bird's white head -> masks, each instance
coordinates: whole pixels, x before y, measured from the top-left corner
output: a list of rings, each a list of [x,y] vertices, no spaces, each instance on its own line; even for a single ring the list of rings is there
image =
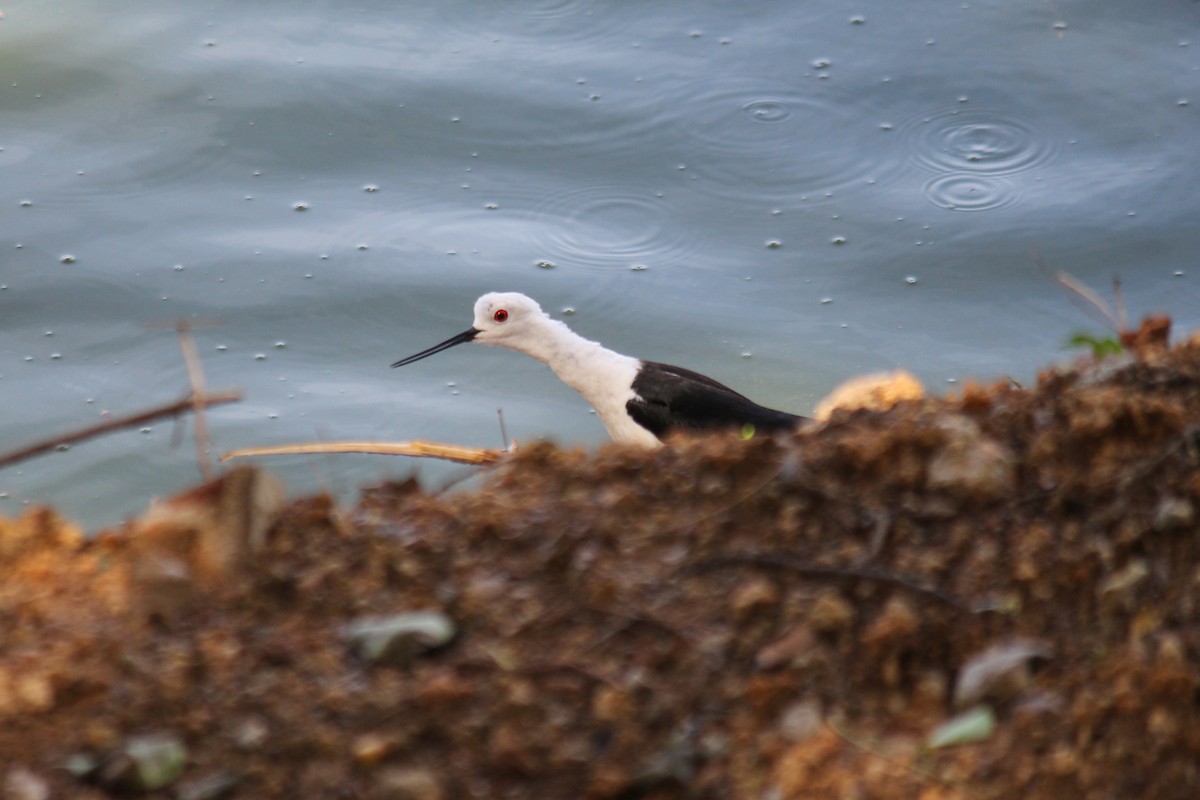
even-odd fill
[[[503,346],[523,352],[546,362],[549,352],[566,338],[573,336],[564,324],[550,319],[533,299],[518,293],[488,293],[479,298],[474,307],[474,320],[472,328],[428,349],[394,363],[393,367],[404,366],[462,343],[472,342]]]
[[[482,296],[475,302],[473,327],[476,332],[474,341],[481,344],[498,345],[522,350],[521,343],[537,337],[539,332],[550,319],[535,300],[519,293],[507,292],[503,293],[489,293]]]

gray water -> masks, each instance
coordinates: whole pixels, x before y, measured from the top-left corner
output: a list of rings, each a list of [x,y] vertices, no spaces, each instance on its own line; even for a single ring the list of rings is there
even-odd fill
[[[483,447],[499,446],[498,407],[512,438],[594,446],[607,438],[588,406],[538,363],[510,351],[464,346],[397,371],[387,365],[469,327],[473,300],[487,290],[522,290],[583,334],[626,353],[696,368],[771,406],[803,413],[844,377],[902,365],[939,393],[970,379],[1031,381],[1040,366],[1067,358],[1062,345],[1073,331],[1106,332],[1038,269],[1034,255],[1111,296],[1111,276],[1120,274],[1131,316],[1168,311],[1182,332],[1200,324],[1200,3],[1040,0],[862,2],[630,3],[578,0],[499,2],[5,2],[0,44],[0,450],[179,397],[188,383],[171,322],[195,317],[199,344],[210,387],[241,387],[247,400],[210,414],[217,448],[314,440],[423,438]],[[119,520],[199,477],[191,446],[168,421],[93,441],[0,471],[0,514],[51,501],[93,528]],[[339,490],[415,472],[433,486],[460,473],[451,465],[369,456],[268,459],[293,491]]]

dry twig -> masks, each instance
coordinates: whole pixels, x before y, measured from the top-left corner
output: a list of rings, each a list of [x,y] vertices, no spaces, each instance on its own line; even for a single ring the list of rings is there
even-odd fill
[[[221,461],[252,456],[277,455],[297,455],[339,453],[358,453],[439,458],[445,460],[470,464],[492,464],[507,455],[507,451],[472,448],[422,441],[399,442],[343,441],[242,448],[225,453],[220,457]]]
[[[190,395],[172,403],[110,420],[33,444],[0,456],[0,468],[5,466],[58,449],[64,445],[76,443],[124,428],[137,426],[165,417],[172,417],[195,410],[197,403],[206,408],[211,406],[240,401],[243,397],[241,391],[229,390],[197,398]]]

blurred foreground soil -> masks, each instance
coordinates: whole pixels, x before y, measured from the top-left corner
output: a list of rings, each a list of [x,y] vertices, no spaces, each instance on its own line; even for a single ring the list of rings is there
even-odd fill
[[[652,452],[609,447],[593,453],[533,444],[496,469],[480,490],[435,496],[411,482],[369,489],[351,510],[319,497],[283,505],[269,475],[244,468],[91,540],[46,509],[0,524],[0,796],[12,798],[143,796],[167,798],[754,798],[1196,798],[1200,787],[1200,337],[1168,350],[1163,326],[1150,323],[1127,355],[1045,372],[1034,387],[967,388],[961,397],[906,402],[889,411],[835,411],[828,423],[782,439],[692,438]]]

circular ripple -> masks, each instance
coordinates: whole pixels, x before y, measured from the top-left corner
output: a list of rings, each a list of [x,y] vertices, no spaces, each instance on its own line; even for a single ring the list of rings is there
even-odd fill
[[[536,256],[558,264],[570,264],[596,269],[628,269],[635,264],[645,264],[657,268],[677,263],[694,251],[696,237],[686,235],[688,227],[666,200],[653,192],[621,186],[599,186],[563,193],[547,198],[534,209]]]
[[[834,86],[814,79],[801,89],[780,88],[765,81],[721,81],[696,84],[682,92],[683,100],[674,119],[685,147],[683,160],[688,170],[702,177],[696,187],[726,196],[777,200],[812,199],[846,186],[871,182],[879,183],[896,172],[896,159],[890,156],[888,134],[880,131],[877,114],[870,108],[869,98],[847,96]]]
[[[940,171],[949,170],[996,175],[1010,174],[1029,169],[1047,162],[1055,156],[1055,150],[1047,139],[1023,122],[1004,118],[986,110],[955,107],[913,121],[905,127],[903,136],[913,160],[924,167]]]
[[[956,211],[979,211],[995,209],[1011,205],[1017,202],[1018,196],[1014,187],[1007,181],[997,176],[962,173],[953,173],[936,177],[925,184],[924,193],[931,202],[940,207]]]

